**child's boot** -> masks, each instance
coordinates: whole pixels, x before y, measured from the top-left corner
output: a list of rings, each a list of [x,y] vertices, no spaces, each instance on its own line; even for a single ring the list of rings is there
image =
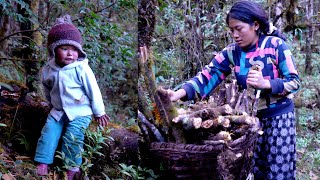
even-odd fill
[[[68,170],[67,173],[67,180],[74,180],[76,177],[77,173],[79,173],[79,168],[73,168],[72,170]]]
[[[39,166],[38,164],[36,168],[37,174],[37,175],[42,176],[49,174],[48,173],[48,165],[46,164],[39,164]]]

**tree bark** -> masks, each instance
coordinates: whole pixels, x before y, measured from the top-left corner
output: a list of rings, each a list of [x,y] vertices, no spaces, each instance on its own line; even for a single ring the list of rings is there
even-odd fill
[[[311,75],[312,73],[312,67],[311,63],[312,57],[311,58],[312,49],[311,44],[312,46],[312,26],[313,6],[313,0],[309,0],[306,8],[307,18],[307,33],[308,33],[306,37],[306,53],[305,72],[307,75]]]

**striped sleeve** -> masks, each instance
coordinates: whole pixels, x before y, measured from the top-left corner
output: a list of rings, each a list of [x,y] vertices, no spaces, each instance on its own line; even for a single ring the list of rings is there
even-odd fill
[[[299,88],[300,86],[300,82],[299,78],[298,73],[295,66],[293,57],[291,52],[288,47],[284,41],[278,38],[272,38],[271,42],[276,48],[276,61],[278,62],[277,66],[279,74],[279,78],[274,79],[270,80],[270,82],[272,90],[272,94],[285,95],[296,92]]]
[[[229,62],[230,51],[227,49],[232,48],[229,46],[225,48],[225,49],[215,56],[209,64],[205,66],[205,68],[194,77],[190,80],[185,83],[182,88],[187,92],[187,96],[182,100],[192,100],[197,98],[198,96],[201,100],[202,99],[209,97],[212,92],[231,72],[230,61]],[[228,53],[229,51],[229,55],[228,57]]]

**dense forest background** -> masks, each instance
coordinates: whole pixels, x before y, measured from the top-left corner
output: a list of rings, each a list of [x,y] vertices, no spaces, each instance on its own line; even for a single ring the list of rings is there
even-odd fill
[[[220,51],[228,44],[232,42],[232,38],[228,33],[228,29],[225,20],[226,14],[236,0],[227,1],[223,0],[215,1],[208,0],[182,1],[151,1],[149,4],[142,0],[139,2],[139,18],[143,19],[139,21],[139,46],[146,46],[147,50],[141,49],[141,59],[139,67],[152,67],[155,85],[177,90],[187,80],[192,77],[213,58],[216,53]],[[255,2],[262,4],[269,16],[269,19],[277,29],[285,35],[287,44],[289,45],[294,56],[296,65],[299,72],[302,85],[300,91],[296,94],[294,99],[296,108],[297,132],[297,179],[319,179],[320,175],[319,162],[320,164],[319,151],[320,146],[319,136],[320,100],[319,75],[320,71],[319,56],[320,48],[319,44],[320,36],[320,20],[319,16],[320,6],[320,1],[304,0],[270,0],[266,1],[256,0]],[[139,94],[152,94],[153,87],[149,85],[153,80],[148,77],[148,69],[139,69],[140,74],[147,75],[139,78],[139,87],[144,85],[149,92],[139,88]],[[139,111],[148,112],[144,108],[139,106]],[[152,113],[148,118],[149,113],[145,113],[148,119],[153,119]],[[148,7],[147,11],[140,11],[142,7]],[[148,22],[146,27],[142,22]],[[157,103],[156,96],[154,102]],[[148,60],[144,61],[147,56]]]
[[[105,101],[106,111],[111,117],[110,125],[105,130],[92,126],[87,133],[86,160],[81,168],[91,177],[102,178],[143,179],[156,177],[152,170],[139,161],[141,155],[137,149],[135,155],[118,157],[128,151],[122,149],[111,152],[110,147],[115,147],[111,142],[117,142],[124,138],[135,137],[129,141],[136,142],[138,137],[134,135],[139,133],[137,113],[138,108],[138,89],[142,87],[144,92],[149,92],[138,66],[138,59],[142,58],[138,51],[139,47],[146,45],[148,49],[148,56],[154,61],[149,67],[150,78],[154,78],[155,85],[177,90],[183,82],[192,77],[219,51],[232,41],[225,22],[226,13],[235,1],[217,0],[175,0],[171,1],[161,0],[112,0],[108,1],[92,0],[73,0],[69,1],[57,0],[6,0],[0,2],[0,92],[0,127],[0,176],[4,179],[36,179],[32,157],[37,139],[46,116],[46,109],[39,80],[39,70],[47,62],[46,37],[56,18],[66,14],[71,15],[73,22],[80,30],[84,39],[84,50],[88,55],[89,62],[96,76]],[[270,0],[266,1],[256,0],[264,6],[273,24],[285,35],[294,55],[296,64],[299,71],[302,84],[301,90],[295,96],[296,113],[298,126],[297,153],[298,179],[319,179],[320,175],[320,110],[320,95],[319,81],[320,65],[319,60],[320,22],[320,2],[316,0]],[[147,109],[151,110],[154,106],[152,99],[148,99]],[[120,133],[111,133],[115,129],[121,129]],[[60,172],[59,168],[53,166],[54,172]],[[136,144],[130,144],[130,148],[137,148]],[[142,96],[148,97],[148,93]],[[145,40],[141,41],[142,36]]]

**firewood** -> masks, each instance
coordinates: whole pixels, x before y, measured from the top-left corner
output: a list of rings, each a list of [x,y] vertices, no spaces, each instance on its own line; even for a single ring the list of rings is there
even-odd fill
[[[216,107],[216,103],[213,101],[200,101],[195,104],[191,104],[188,106],[190,110],[191,109],[193,111],[198,111],[204,109],[206,107]]]
[[[217,141],[219,140],[223,140],[227,142],[231,141],[232,140],[231,135],[229,132],[225,131],[221,131],[215,135],[211,136],[208,137],[209,140]]]
[[[195,117],[201,117],[203,119],[213,119],[221,115],[231,115],[233,112],[233,110],[229,104],[225,104],[225,105],[219,107],[211,108],[202,107],[202,109],[201,110],[193,111],[186,116],[189,116],[190,118]],[[180,111],[179,115],[180,117],[180,113],[184,114],[189,112],[181,111]]]
[[[197,117],[190,118],[186,117],[188,118],[183,119],[182,124],[184,129],[188,130],[191,129],[196,129],[200,128],[202,120],[201,118],[195,118]]]
[[[241,92],[240,92],[236,105],[234,109],[235,109],[235,114],[238,115],[242,115],[246,114],[244,106],[243,99],[245,95],[246,91],[246,89],[245,89]]]
[[[239,125],[233,129],[232,134],[233,134],[239,137],[243,135],[249,131],[249,129],[251,126],[247,124],[241,124]]]
[[[191,129],[196,129],[200,128],[202,121],[202,119],[198,117],[191,117],[187,115],[181,115],[177,117],[172,120],[175,123],[181,123],[184,129],[188,130]]]
[[[234,108],[236,103],[236,98],[237,94],[236,93],[237,83],[236,83],[237,81],[236,80],[232,80],[231,83],[227,83],[225,84],[226,92],[226,103],[232,105],[230,106]]]
[[[178,108],[177,111],[178,115],[186,115],[187,113],[187,111],[186,110],[182,108]]]
[[[230,115],[226,116],[222,116],[219,118],[229,118],[227,119],[231,120],[231,122],[242,124],[254,125],[257,121],[255,117],[247,115]]]
[[[231,127],[230,126],[230,120],[227,118],[220,118],[224,116],[220,116],[212,120],[207,120],[202,123],[201,127],[208,129],[209,128],[215,128],[220,125],[221,126],[225,128]]]
[[[203,121],[201,125],[201,127],[207,129],[211,127],[217,127],[215,126],[214,125],[214,120],[205,120],[207,121]]]
[[[229,104],[225,104],[225,105],[219,107],[213,108],[207,108],[206,110],[210,112],[215,112],[221,115],[231,115],[233,113],[233,109],[232,108]]]

